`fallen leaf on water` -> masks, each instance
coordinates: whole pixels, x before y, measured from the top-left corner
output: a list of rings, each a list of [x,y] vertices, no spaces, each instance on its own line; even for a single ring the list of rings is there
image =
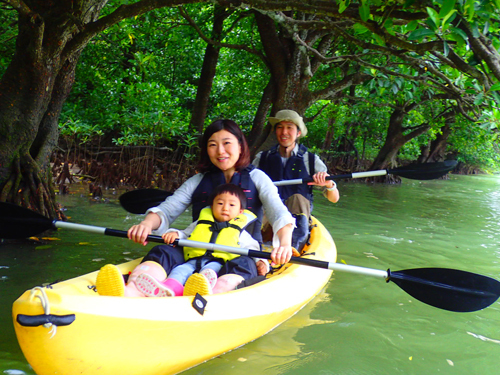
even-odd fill
[[[239,359],[238,357],[238,361],[243,362],[247,361],[247,359],[245,358],[240,357]]]
[[[454,366],[454,365],[453,361],[452,361],[448,359],[447,360],[447,361],[450,366]]]
[[[59,241],[60,239],[61,238],[47,237],[42,237],[42,240],[55,241]]]
[[[410,356],[409,358],[410,362],[413,358],[414,357]]]
[[[43,250],[47,249],[52,248],[52,245],[41,245],[43,246],[39,246],[35,247],[35,250]]]

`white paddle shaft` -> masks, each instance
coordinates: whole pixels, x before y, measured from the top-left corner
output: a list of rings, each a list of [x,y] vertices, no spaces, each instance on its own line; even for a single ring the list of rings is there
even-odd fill
[[[346,175],[333,175],[326,178],[328,180],[340,179],[345,178],[364,178],[378,176],[383,176],[388,174],[386,170],[375,170],[377,171],[356,172]],[[289,180],[277,181],[273,182],[275,186],[281,186],[301,184],[305,182],[312,182],[312,178],[306,181],[303,179],[291,179]]]
[[[359,274],[387,279],[389,274],[385,271],[338,263],[319,260],[308,258],[292,257],[291,262],[294,263],[332,270],[351,273]],[[210,250],[216,250],[258,258],[270,259],[270,253],[266,252],[248,249],[195,241],[189,240],[177,240],[179,246],[195,247]],[[95,226],[59,221],[54,221],[53,225],[58,228],[84,231],[91,233],[108,235],[127,238],[127,232],[118,230]],[[156,236],[148,236],[148,240],[156,242],[163,243],[162,237]]]

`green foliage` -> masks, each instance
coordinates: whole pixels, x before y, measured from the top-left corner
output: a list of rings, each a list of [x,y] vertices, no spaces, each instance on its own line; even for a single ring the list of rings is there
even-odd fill
[[[454,130],[448,142],[448,151],[457,155],[457,160],[475,168],[485,170],[489,172],[498,172],[500,169],[500,150],[498,146],[498,132],[493,132],[480,126],[472,126],[465,121],[461,121],[454,126]]]
[[[201,70],[206,44],[186,22],[174,7],[150,12],[134,19],[126,20],[98,35],[84,51],[78,68],[75,86],[59,120],[63,136],[77,137],[82,143],[106,133],[118,145],[181,145],[187,150],[186,157],[192,157],[196,149],[196,135],[188,127]],[[470,97],[470,102],[483,112],[481,128],[472,123],[468,125],[483,137],[496,131],[499,114],[497,108],[500,99],[498,83],[487,90],[475,79],[440,63],[431,53],[424,56],[411,55],[414,59],[421,58],[422,65],[407,64],[390,55],[368,54],[363,58],[373,66],[350,64],[325,64],[319,67],[308,86],[311,91],[322,89],[332,82],[338,82],[347,74],[360,70],[373,78],[356,87],[356,96],[369,101],[355,103],[345,100],[334,102],[318,101],[307,110],[306,117],[315,115],[324,105],[329,105],[313,122],[308,123],[309,135],[302,141],[314,150],[323,148],[329,119],[335,118],[333,141],[322,150],[338,157],[357,155],[367,160],[374,158],[384,143],[391,111],[389,105],[417,102],[422,106],[406,115],[405,126],[410,128],[435,117],[446,106],[457,105],[452,101],[427,101],[441,93],[448,83],[427,71],[432,65]],[[359,18],[364,22],[371,20],[379,22],[390,35],[407,35],[410,42],[421,43],[444,40],[441,54],[448,55],[451,47],[473,62],[474,56],[470,51],[467,35],[453,23],[459,11],[471,20],[474,29],[491,35],[492,44],[500,48],[498,25],[490,20],[495,5],[470,1],[440,0],[426,3],[427,20],[402,23],[372,13],[376,5],[382,12],[391,2],[360,0],[359,2],[338,1],[339,11],[343,12],[354,3],[359,4]],[[240,49],[221,48],[206,120],[207,124],[217,118],[233,118],[249,133],[263,91],[269,79],[268,70],[260,58]],[[223,43],[251,46],[257,50],[262,49],[254,18],[246,16],[243,10],[235,10],[225,22]],[[439,133],[442,122],[436,121],[427,133],[411,140],[399,152],[399,159],[414,160],[419,156],[421,148]],[[211,36],[213,10],[210,4],[194,4],[183,7],[206,35]],[[348,32],[367,43],[386,46],[386,40],[369,30],[364,24],[356,23]],[[475,148],[466,146],[468,138],[463,130],[454,134],[454,144],[450,149],[465,159],[469,152],[477,154]],[[335,46],[338,57],[364,51],[358,46],[339,41]],[[486,163],[496,159],[491,156],[479,158]],[[486,143],[496,152],[493,141]],[[385,71],[374,66],[388,67]],[[407,2],[409,9],[413,10],[411,2]],[[482,67],[487,75],[489,68]]]
[[[180,24],[174,9],[162,9],[131,20],[127,20],[101,34],[89,45],[81,59],[77,72],[77,79],[71,95],[64,108],[60,120],[62,133],[65,134],[67,124],[76,124],[82,127],[83,134],[92,125],[107,133],[114,135],[113,140],[117,145],[156,145],[180,140],[189,133],[188,126],[190,116],[189,101],[192,101],[196,90],[193,77],[201,68],[201,64],[195,65],[192,61],[201,61],[203,44],[195,38],[192,29]],[[168,38],[170,30],[176,37]],[[182,38],[178,34],[184,34]]]
[[[103,131],[114,135],[114,142],[119,145],[155,145],[173,142],[183,142],[184,138],[195,136],[188,127],[206,46],[194,29],[188,26],[175,9],[167,8],[148,13],[136,19],[126,20],[96,37],[85,50],[78,67],[76,83],[61,115],[60,124],[64,135],[67,124],[78,124],[85,133],[91,123]],[[255,111],[267,79],[262,62],[253,55],[243,51],[224,48],[220,51],[219,64],[212,91],[206,123],[218,118],[230,118],[240,123],[246,131],[250,131]],[[210,36],[213,9],[205,4],[186,7],[187,11]],[[241,35],[249,41],[258,37],[252,20],[244,18],[236,31],[226,36],[225,43],[242,42]],[[228,21],[232,23],[238,15],[234,14]]]
[[[5,7],[0,4],[0,78],[4,74],[15,52],[15,43],[17,35],[17,16],[16,12],[11,9]]]

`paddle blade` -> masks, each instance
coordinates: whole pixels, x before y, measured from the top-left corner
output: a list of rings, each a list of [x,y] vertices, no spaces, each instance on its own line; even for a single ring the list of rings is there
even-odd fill
[[[32,236],[53,228],[52,221],[48,218],[35,212],[11,203],[0,202],[0,238],[9,239],[13,239],[24,238]]]
[[[449,160],[442,162],[431,163],[415,164],[410,164],[410,165],[393,169],[387,170],[387,173],[397,175],[404,178],[420,180],[427,180],[439,178],[455,168],[458,162],[455,160]]]
[[[494,279],[481,275],[459,270],[442,268],[419,268],[392,272],[389,271],[389,276],[388,281],[392,281],[409,294],[422,302],[441,309],[457,312],[470,312],[480,310],[487,307],[495,302],[500,297],[500,282]]]
[[[164,190],[154,189],[138,189],[122,194],[119,198],[120,203],[125,210],[132,213],[137,214],[143,214],[150,208],[157,206],[165,200],[169,196],[173,194]]]

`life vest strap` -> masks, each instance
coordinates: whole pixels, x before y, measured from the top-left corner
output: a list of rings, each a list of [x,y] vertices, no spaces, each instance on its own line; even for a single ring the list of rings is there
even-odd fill
[[[215,243],[218,236],[223,229],[228,228],[232,228],[237,230],[241,233],[243,229],[243,228],[229,222],[214,222],[207,220],[200,220],[199,219],[198,224],[205,224],[210,225],[209,229],[212,233],[210,240],[210,243]]]

